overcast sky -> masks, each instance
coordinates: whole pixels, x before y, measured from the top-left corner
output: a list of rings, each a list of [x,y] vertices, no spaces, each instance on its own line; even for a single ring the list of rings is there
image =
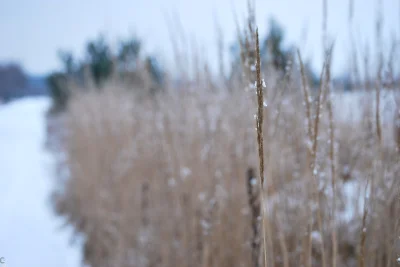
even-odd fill
[[[234,40],[235,26],[232,10],[235,9],[240,19],[246,12],[246,0],[74,0],[0,0],[0,61],[16,61],[21,63],[29,73],[44,74],[58,67],[57,49],[71,50],[80,56],[87,39],[95,37],[101,32],[106,33],[109,38],[113,39],[135,33],[144,41],[147,52],[162,55],[165,62],[171,60],[171,43],[169,38],[167,17],[179,18],[187,36],[194,38],[206,48],[203,54],[211,60],[216,57],[215,17],[223,29],[227,45]],[[266,32],[268,18],[274,16],[286,30],[287,43],[296,44],[307,57],[311,57],[314,69],[320,68],[322,60],[322,0],[256,0],[257,20],[261,33]],[[328,0],[328,29],[330,36],[336,40],[334,71],[339,74],[346,69],[350,47],[348,15],[349,11],[349,0]],[[367,41],[372,45],[376,44],[374,37],[376,12],[379,0],[354,0],[354,25],[353,34],[359,48],[363,48]],[[384,32],[387,38],[390,34],[400,34],[400,0],[380,0],[383,4]]]

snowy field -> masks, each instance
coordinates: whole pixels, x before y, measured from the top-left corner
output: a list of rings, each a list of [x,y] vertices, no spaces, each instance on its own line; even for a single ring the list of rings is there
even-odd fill
[[[17,267],[39,266],[44,267],[75,267],[80,266],[80,248],[76,245],[70,245],[71,229],[61,229],[62,221],[52,213],[49,198],[53,184],[54,163],[50,154],[44,150],[45,136],[45,119],[44,114],[50,103],[49,99],[41,97],[39,98],[28,98],[16,101],[9,104],[0,106],[0,232],[0,257],[5,257],[5,265],[0,266]]]

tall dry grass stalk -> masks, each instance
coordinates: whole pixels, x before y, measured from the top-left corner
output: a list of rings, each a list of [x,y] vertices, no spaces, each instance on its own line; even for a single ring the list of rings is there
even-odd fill
[[[259,42],[258,27],[255,32],[256,46],[256,83],[257,105],[257,112],[256,123],[257,139],[258,151],[259,163],[260,181],[262,208],[262,214],[263,236],[263,240],[264,262],[264,266],[267,266],[267,258],[266,235],[265,225],[264,218],[265,218],[264,211],[265,213],[264,204],[264,197],[263,193],[264,183],[264,151],[263,128],[264,99],[263,94],[264,87],[263,82],[261,75],[261,66],[260,47]]]
[[[367,183],[365,191],[364,202],[363,213],[362,220],[362,224],[360,232],[360,244],[359,248],[360,250],[358,258],[358,266],[361,267],[365,267],[365,263],[366,249],[365,250],[366,234],[367,230],[366,227],[366,223],[368,212],[366,202],[366,196],[368,187],[368,183]]]
[[[337,263],[338,246],[336,213],[337,205],[336,183],[337,184],[336,178],[336,160],[335,145],[336,141],[335,134],[335,129],[332,99],[333,98],[333,94],[331,86],[331,71],[330,73],[331,65],[331,56],[329,56],[326,69],[326,90],[328,95],[327,102],[327,106],[329,122],[328,130],[329,134],[329,150],[330,168],[331,178],[332,200],[332,212],[331,216],[332,226],[332,233],[331,237],[332,245],[332,267],[336,267]]]
[[[309,88],[308,89],[307,78],[305,72],[304,65],[302,60],[301,55],[299,50],[297,50],[298,61],[299,61],[300,66],[303,94],[304,98],[305,114],[307,133],[307,135],[310,139],[310,143],[311,143],[311,139],[313,135],[311,119],[311,108]]]
[[[251,224],[253,235],[252,234],[251,247],[252,261],[253,265],[252,266],[256,267],[260,266],[260,257],[261,247],[260,236],[262,235],[260,232],[260,224],[261,212],[260,189],[261,189],[258,185],[254,171],[252,168],[249,168],[247,172],[247,188],[248,192],[249,204],[251,212]]]
[[[394,117],[394,139],[396,144],[397,150],[399,153],[400,155],[400,97],[398,97],[398,101],[396,103],[396,109]]]

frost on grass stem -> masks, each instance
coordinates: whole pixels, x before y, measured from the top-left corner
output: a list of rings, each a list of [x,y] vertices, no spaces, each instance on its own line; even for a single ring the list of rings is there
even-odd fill
[[[251,177],[250,183],[252,186],[256,186],[257,184],[257,180],[254,176],[252,179]]]
[[[266,83],[264,79],[262,79],[262,87],[265,88],[266,88]]]

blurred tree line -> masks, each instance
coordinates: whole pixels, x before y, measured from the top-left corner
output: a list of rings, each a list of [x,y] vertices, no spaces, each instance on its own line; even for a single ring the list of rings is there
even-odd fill
[[[4,102],[8,102],[22,97],[31,96],[42,96],[47,95],[48,91],[44,77],[37,75],[30,75],[24,71],[20,64],[13,62],[6,63],[0,63],[0,103]]]
[[[27,76],[19,65],[12,63],[8,64],[0,65],[0,97],[3,101],[7,101],[15,95],[17,91],[24,89],[27,85]]]
[[[99,35],[97,38],[88,42],[85,50],[84,59],[79,61],[71,52],[61,51],[58,54],[63,66],[61,71],[53,72],[47,77],[47,81],[53,102],[53,108],[57,111],[65,108],[71,95],[70,87],[72,82],[74,87],[81,88],[92,87],[100,91],[105,83],[109,80],[114,77],[127,82],[127,83],[145,87],[146,83],[152,93],[162,89],[164,74],[162,69],[158,63],[156,58],[152,56],[148,56],[142,57],[142,45],[139,39],[135,37],[125,40],[120,41],[116,50],[117,51],[113,51],[109,42],[107,42],[103,35]]]
[[[296,49],[292,46],[285,47],[284,40],[285,42],[285,34],[282,26],[273,18],[271,18],[266,32],[264,36],[260,32],[260,44],[261,68],[269,68],[277,74],[283,77],[291,68],[296,58]],[[243,39],[241,45],[240,42],[235,43],[230,47],[231,57],[233,58],[232,65],[232,70],[230,74],[231,78],[242,71],[240,50],[241,50],[240,46],[245,46]],[[313,87],[319,84],[319,76],[312,69],[310,61],[303,62],[309,85]],[[239,36],[239,39],[247,38],[244,36]],[[245,36],[248,32],[244,32]]]
[[[100,90],[104,84],[114,76],[119,79],[137,87],[144,87],[147,81],[151,94],[160,91],[164,86],[164,82],[165,70],[159,65],[156,57],[152,56],[142,56],[142,42],[136,37],[129,38],[125,40],[121,40],[118,45],[116,51],[112,51],[111,46],[101,34],[94,40],[89,41],[86,46],[84,59],[79,62],[71,52],[60,52],[59,57],[62,62],[63,68],[61,71],[52,73],[47,79],[51,95],[53,99],[54,107],[59,110],[64,109],[70,96],[69,84],[72,80],[75,84],[84,88],[88,86],[88,81],[91,81],[92,86]],[[261,37],[261,56],[263,66],[272,66],[278,73],[284,73],[288,65],[294,58],[294,48],[284,48],[284,30],[275,19],[270,19],[268,30],[264,37]],[[231,47],[231,56],[233,59],[229,77],[233,77],[241,72],[240,65],[240,49],[237,41]],[[311,69],[309,62],[305,62],[306,71],[311,85],[318,84],[318,77]]]

